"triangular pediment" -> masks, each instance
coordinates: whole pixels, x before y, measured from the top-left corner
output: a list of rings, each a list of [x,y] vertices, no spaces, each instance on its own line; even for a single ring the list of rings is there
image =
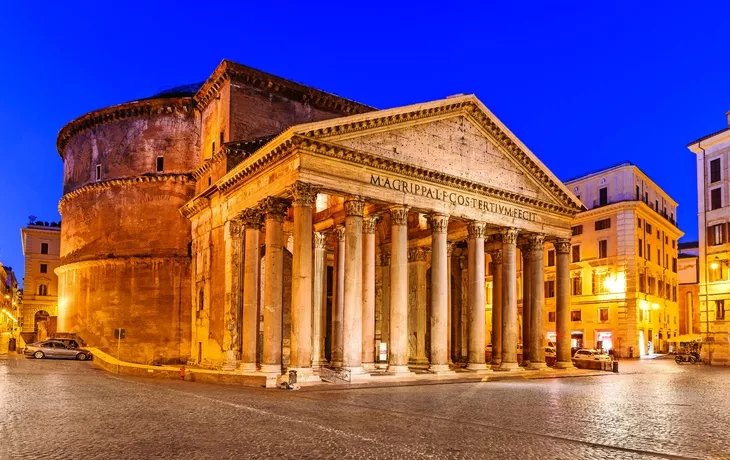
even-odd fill
[[[575,212],[581,209],[580,201],[503,125],[472,95],[428,103],[296,126],[292,129],[298,134],[319,139],[351,149],[369,153],[418,167],[441,172],[475,183],[560,207],[567,211]]]

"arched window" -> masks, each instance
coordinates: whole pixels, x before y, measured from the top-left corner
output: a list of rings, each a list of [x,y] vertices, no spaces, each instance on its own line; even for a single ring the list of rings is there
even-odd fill
[[[204,310],[204,290],[201,288],[199,292],[198,309],[199,310]]]
[[[39,287],[38,291],[38,295],[43,296],[47,296],[47,285],[43,284],[40,284]]]

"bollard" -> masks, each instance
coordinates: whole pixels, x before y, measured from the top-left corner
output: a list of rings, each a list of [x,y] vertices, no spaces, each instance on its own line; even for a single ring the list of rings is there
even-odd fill
[[[180,367],[180,379],[184,381],[185,379],[186,369],[184,365]]]
[[[617,361],[613,361],[612,366],[612,370],[614,373],[618,373],[619,372],[618,367],[618,363]]]

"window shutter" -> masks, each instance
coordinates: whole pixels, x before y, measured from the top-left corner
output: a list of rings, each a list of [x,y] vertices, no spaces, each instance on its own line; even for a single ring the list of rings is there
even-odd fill
[[[713,228],[714,227],[711,226],[707,227],[707,235],[708,245],[711,246],[715,245],[714,237],[714,233]]]
[[[728,241],[728,223],[723,223],[722,226],[722,233],[723,237],[722,244],[727,243]]]

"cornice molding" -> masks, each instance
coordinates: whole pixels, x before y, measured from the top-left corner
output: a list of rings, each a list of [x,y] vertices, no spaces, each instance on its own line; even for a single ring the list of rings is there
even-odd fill
[[[181,98],[157,98],[125,103],[93,111],[71,121],[60,130],[57,139],[57,150],[63,160],[64,152],[69,141],[76,136],[99,125],[124,119],[163,114],[180,113],[193,114],[193,100],[190,96]]]
[[[190,219],[190,218],[204,209],[209,208],[210,202],[208,198],[203,196],[198,196],[181,207],[179,211],[183,217]]]
[[[54,270],[54,274],[59,275],[68,271],[94,267],[107,266],[126,266],[132,264],[156,264],[168,262],[176,262],[178,261],[189,262],[190,258],[186,256],[169,256],[165,257],[153,256],[130,256],[126,257],[113,257],[102,259],[94,259],[75,262],[63,263]]]
[[[106,180],[87,184],[73,190],[65,194],[59,201],[58,207],[60,212],[63,205],[69,201],[83,194],[91,192],[142,183],[157,182],[166,182],[168,181],[186,183],[193,181],[191,174],[155,174],[153,175],[144,175],[132,177]]]

